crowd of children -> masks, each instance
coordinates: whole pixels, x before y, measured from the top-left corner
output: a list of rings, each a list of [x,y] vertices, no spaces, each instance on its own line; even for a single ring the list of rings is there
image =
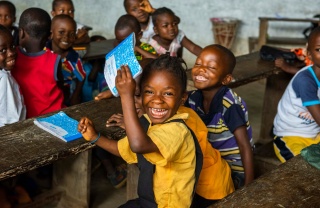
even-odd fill
[[[114,30],[115,46],[133,32],[136,38],[135,55],[143,69],[142,74],[134,80],[128,66],[123,66],[117,71],[116,86],[120,96],[123,114],[116,114],[107,119],[106,128],[119,126],[125,129],[127,136],[117,142],[97,133],[90,118],[82,118],[79,122],[78,130],[82,133],[84,139],[97,145],[94,153],[104,166],[111,183],[116,188],[123,186],[126,180],[126,169],[117,167],[112,163],[111,154],[121,157],[128,163],[136,163],[140,170],[138,185],[138,199],[128,201],[123,207],[206,207],[223,198],[237,189],[249,184],[254,179],[253,156],[254,147],[247,106],[243,99],[227,86],[232,80],[232,73],[236,63],[235,55],[228,49],[218,44],[201,47],[190,40],[178,27],[181,19],[168,7],[153,8],[148,0],[124,0],[124,8],[127,13],[119,17]],[[0,1],[0,127],[22,120],[43,115],[73,105],[92,100],[98,100],[112,97],[103,75],[104,60],[82,61],[79,54],[73,49],[74,44],[105,40],[104,36],[89,36],[88,29],[74,20],[74,5],[72,0],[52,0],[52,19],[47,11],[39,8],[29,8],[23,11],[18,22],[18,28],[14,26],[16,11],[15,5],[8,1]],[[278,112],[274,121],[274,132],[276,136],[274,142],[275,151],[282,163],[297,155],[305,147],[320,142],[318,134],[320,130],[320,103],[319,99],[320,57],[318,47],[320,43],[320,29],[316,28],[309,35],[306,58],[312,62],[298,72],[290,68],[280,59],[274,63],[289,73],[295,74],[279,103]],[[186,92],[187,79],[185,63],[181,57],[181,48],[185,48],[198,57],[191,72],[194,85],[197,90]],[[0,206],[9,207],[10,202],[5,197],[5,190],[0,186]]]

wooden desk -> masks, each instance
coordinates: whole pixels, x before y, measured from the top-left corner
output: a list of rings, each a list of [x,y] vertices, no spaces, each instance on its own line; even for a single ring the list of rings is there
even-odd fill
[[[219,207],[223,208],[228,207],[246,208],[275,207],[320,207],[319,191],[320,183],[320,170],[317,169],[308,164],[300,155],[298,155],[287,162],[281,165],[276,169],[260,177],[247,186],[241,188],[215,204],[210,206],[211,208],[215,207]]]
[[[259,17],[260,24],[259,29],[258,47],[257,50],[260,50],[261,46],[267,44],[268,40],[272,40],[272,37],[268,37],[268,28],[269,22],[297,22],[314,23],[318,23],[319,21],[319,19],[312,18],[308,19],[296,18],[277,18],[263,17]],[[301,40],[304,44],[306,43],[306,39],[302,38],[296,38],[292,41],[301,43]],[[287,41],[291,38],[285,37],[283,38],[282,39],[282,43],[283,41]],[[278,43],[281,43],[281,41],[278,40]],[[275,38],[276,43],[277,42],[277,38]]]
[[[114,47],[114,43],[115,39],[111,39],[107,40],[103,40],[99,41],[91,42],[87,45],[86,46],[86,51],[85,55],[81,58],[84,60],[89,60],[101,58],[105,58],[106,54],[111,51]]]
[[[13,124],[0,128],[0,180],[6,179],[48,164],[54,163],[54,174],[53,179],[54,187],[59,188],[65,191],[65,203],[72,203],[72,206],[68,204],[61,205],[60,207],[89,207],[90,182],[91,160],[91,151],[87,151],[95,146],[81,139],[66,143],[39,128],[33,124],[33,119],[29,119],[24,121]],[[117,127],[111,128],[105,128],[105,121],[114,113],[118,113],[122,112],[119,98],[112,98],[114,99],[102,100],[97,102],[93,101],[70,107],[63,109],[66,114],[78,120],[84,116],[88,116],[93,122],[97,130],[111,138],[118,139],[123,138],[125,131]]]

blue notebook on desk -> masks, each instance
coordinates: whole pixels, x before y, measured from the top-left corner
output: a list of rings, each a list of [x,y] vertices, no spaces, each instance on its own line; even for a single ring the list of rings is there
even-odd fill
[[[82,137],[81,133],[77,131],[78,124],[79,122],[65,114],[63,111],[61,111],[51,116],[43,118],[36,118],[33,123],[42,129],[57,137],[66,142],[69,142]]]
[[[115,97],[119,96],[118,92],[115,85],[115,78],[117,74],[117,70],[123,65],[128,65],[132,74],[133,78],[136,78],[142,71],[142,69],[140,65],[135,56],[134,51],[135,41],[135,37],[134,33],[132,33],[111,51],[106,55],[106,60],[104,69],[104,73],[106,81],[110,90]]]

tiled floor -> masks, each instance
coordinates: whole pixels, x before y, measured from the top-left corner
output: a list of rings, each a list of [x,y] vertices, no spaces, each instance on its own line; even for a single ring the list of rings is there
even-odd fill
[[[115,208],[122,204],[126,202],[126,187],[119,189],[113,188],[107,179],[104,171],[102,167],[101,167],[92,174],[91,191],[91,208]],[[252,126],[253,130],[253,137],[256,144],[259,140],[259,135],[261,119],[261,112],[263,100],[264,91],[265,87],[265,80],[255,82],[234,89],[234,91],[244,99],[247,104],[249,111],[249,120]]]

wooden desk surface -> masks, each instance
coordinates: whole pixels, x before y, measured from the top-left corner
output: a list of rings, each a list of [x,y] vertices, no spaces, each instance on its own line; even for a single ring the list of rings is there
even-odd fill
[[[115,39],[109,39],[107,40],[98,41],[94,42],[90,42],[86,47],[86,52],[84,56],[81,58],[84,60],[89,60],[93,59],[104,58],[107,53],[111,51],[114,47],[114,43]]]
[[[320,170],[317,169],[308,164],[300,155],[298,155],[287,162],[281,165],[276,169],[260,177],[247,186],[236,191],[210,207],[235,207],[239,208],[272,207],[320,207],[319,191],[320,183]]]
[[[33,124],[33,119],[30,119],[6,126],[0,128],[0,180],[2,180],[28,171],[51,163],[58,160],[80,153],[95,146],[87,142],[83,139],[79,139],[69,143],[66,143],[39,128]],[[106,121],[112,114],[122,112],[119,98],[100,100],[99,102],[93,101],[70,107],[63,109],[64,112],[77,120],[84,116],[86,116],[93,120],[96,129],[105,135],[107,135],[112,138],[119,139],[123,137],[125,133],[124,130],[117,127],[111,128],[106,128],[105,123]]]
[[[259,17],[260,22],[261,20],[272,21],[279,21],[296,22],[309,22],[318,23],[320,20],[316,18],[283,18],[267,17]]]

